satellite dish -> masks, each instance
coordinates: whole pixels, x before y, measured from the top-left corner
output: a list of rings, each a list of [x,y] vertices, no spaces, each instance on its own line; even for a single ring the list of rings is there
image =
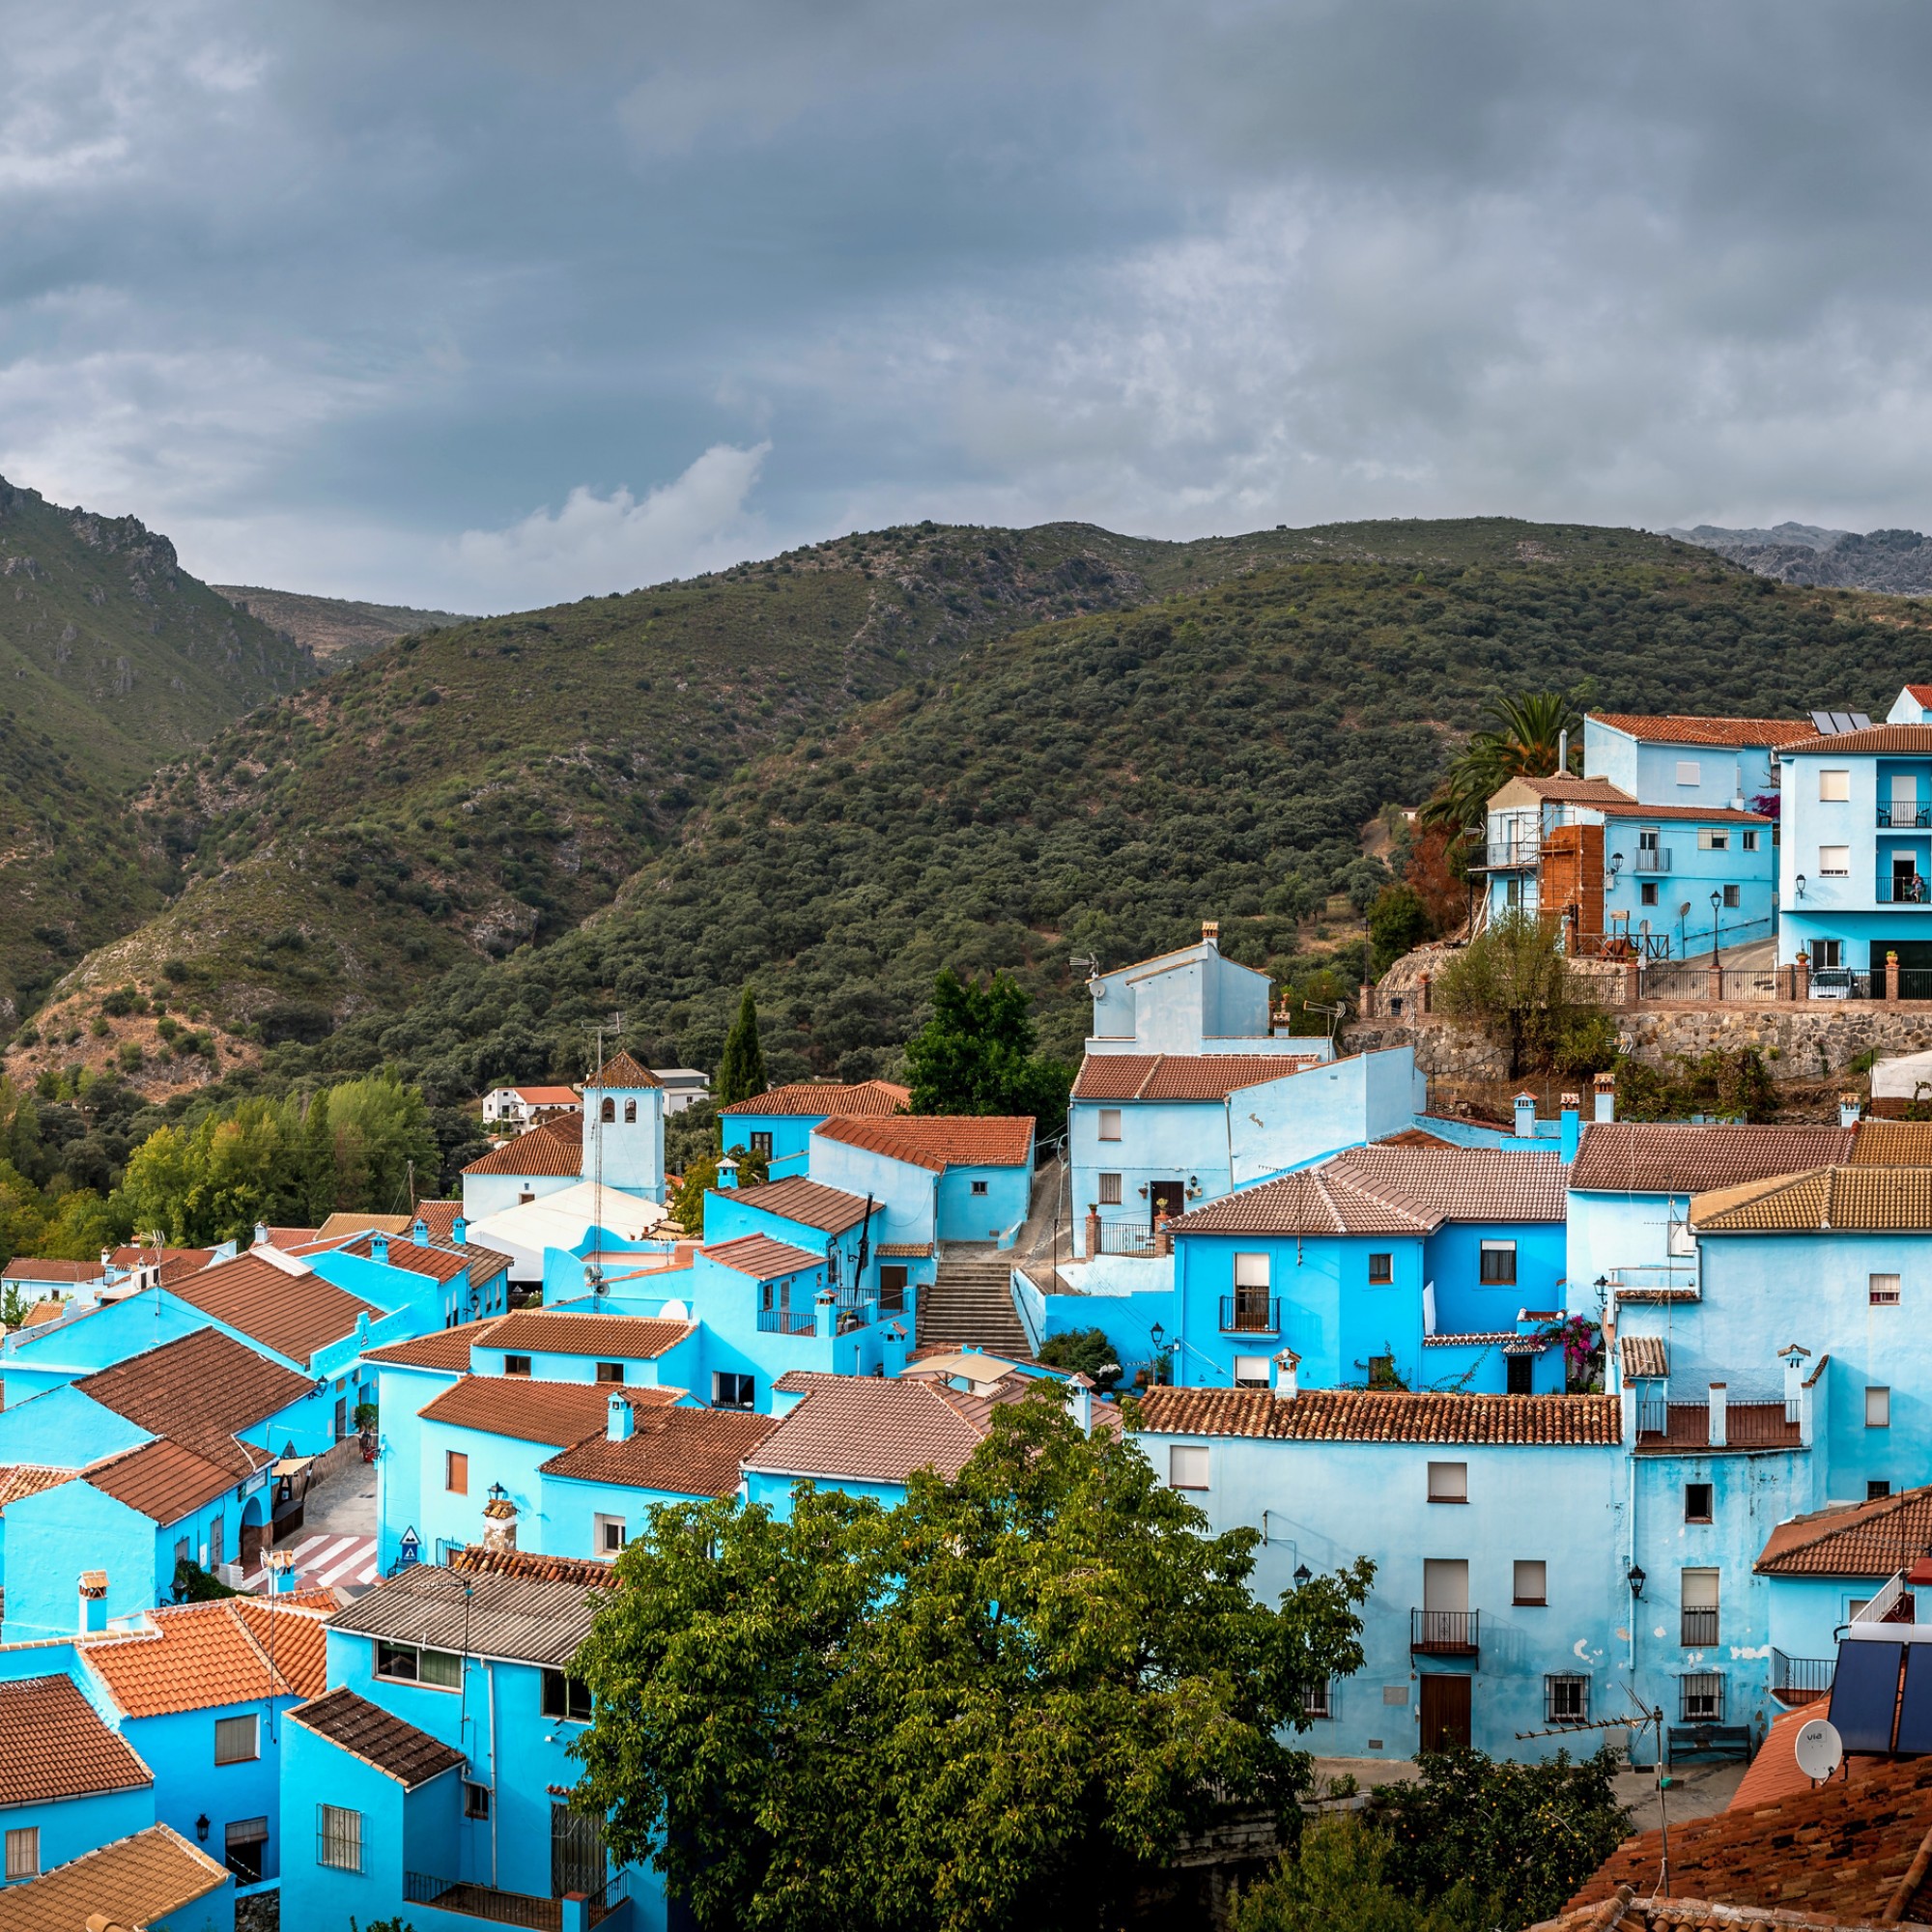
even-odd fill
[[[690,1319],[688,1306],[683,1300],[673,1299],[666,1302],[661,1311],[660,1319],[682,1321]]]
[[[1799,1769],[1813,1781],[1828,1779],[1839,1767],[1843,1759],[1843,1748],[1839,1733],[1828,1719],[1814,1719],[1805,1722],[1798,1729],[1794,1741],[1794,1754]]]

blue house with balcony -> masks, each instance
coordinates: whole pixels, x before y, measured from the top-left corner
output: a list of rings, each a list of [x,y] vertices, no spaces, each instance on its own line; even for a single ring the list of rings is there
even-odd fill
[[[1563,1391],[1564,1358],[1548,1335],[1565,1314],[1565,1161],[1560,1150],[1470,1149],[1401,1144],[1365,1147],[1206,1205],[1173,1223],[1176,1328],[1170,1341],[1173,1383],[1184,1387],[1267,1387],[1272,1356],[1290,1350],[1307,1387],[1395,1386],[1525,1394]]]
[[[326,1692],[288,1716],[282,1787],[282,1915],[304,1928],[400,1918],[421,1932],[470,1932],[479,1918],[585,1932],[596,1923],[619,1932],[656,1932],[667,1923],[662,1886],[649,1868],[614,1868],[605,1849],[602,1820],[568,1804],[582,1771],[568,1747],[591,1718],[590,1693],[568,1666],[590,1628],[606,1566],[480,1550],[448,1567],[416,1565],[376,1587],[328,1622]]]
[[[763,1154],[770,1179],[803,1177],[807,1170],[810,1134],[823,1122],[838,1117],[877,1118],[908,1111],[911,1090],[891,1081],[871,1080],[854,1083],[812,1081],[786,1084],[720,1110],[722,1147]]]

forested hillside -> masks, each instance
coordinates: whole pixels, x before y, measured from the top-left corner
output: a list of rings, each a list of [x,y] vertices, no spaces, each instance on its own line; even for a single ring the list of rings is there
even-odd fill
[[[220,725],[314,677],[308,655],[182,571],[171,544],[131,518],[112,519],[56,505],[0,479],[0,1015],[30,1002],[65,965],[161,906],[170,877],[166,855],[128,818],[125,794],[161,763],[207,740]]]
[[[318,1050],[271,1057],[282,1076],[395,1062],[447,1099],[497,1078],[577,1072],[586,1022],[621,1006],[629,1042],[659,1063],[712,1065],[742,983],[757,985],[771,1076],[882,1071],[914,1027],[937,966],[1013,968],[1040,994],[1048,1046],[1071,1054],[1086,1020],[1074,953],[1117,963],[1184,941],[1214,916],[1232,954],[1290,979],[1317,964],[1331,894],[1373,895],[1378,868],[1362,857],[1361,830],[1385,802],[1418,803],[1492,696],[1523,686],[1564,688],[1610,708],[1799,711],[1815,704],[1880,706],[1927,662],[1919,607],[1788,590],[1696,554],[1635,542],[1601,561],[1485,563],[1291,563],[1129,613],[1091,613],[971,646],[955,663],[770,754],[720,788],[603,915],[547,947],[460,968],[427,989],[402,1017],[355,1017]]]

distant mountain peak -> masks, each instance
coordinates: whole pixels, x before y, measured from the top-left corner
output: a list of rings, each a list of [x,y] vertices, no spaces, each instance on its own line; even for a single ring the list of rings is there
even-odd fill
[[[1752,573],[1800,586],[1852,588],[1902,596],[1932,596],[1932,541],[1916,529],[1882,529],[1861,534],[1788,522],[1768,529],[1733,529],[1706,525],[1666,530],[1661,533],[1713,551]]]

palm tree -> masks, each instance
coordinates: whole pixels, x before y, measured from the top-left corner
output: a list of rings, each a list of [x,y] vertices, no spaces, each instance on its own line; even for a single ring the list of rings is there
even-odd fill
[[[1436,792],[1423,809],[1424,823],[1443,825],[1458,833],[1481,821],[1489,798],[1512,777],[1548,777],[1556,773],[1563,733],[1571,734],[1569,768],[1574,772],[1580,763],[1581,718],[1562,693],[1522,693],[1498,700],[1489,708],[1493,727],[1476,733],[1454,761]]]

